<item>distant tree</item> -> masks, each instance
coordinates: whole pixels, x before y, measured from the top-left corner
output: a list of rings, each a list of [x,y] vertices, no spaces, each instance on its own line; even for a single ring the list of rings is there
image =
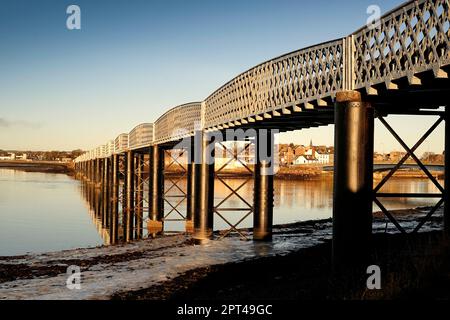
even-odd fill
[[[84,153],[84,151],[80,149],[75,149],[77,150],[73,150],[71,153],[71,157],[73,158],[76,158]]]

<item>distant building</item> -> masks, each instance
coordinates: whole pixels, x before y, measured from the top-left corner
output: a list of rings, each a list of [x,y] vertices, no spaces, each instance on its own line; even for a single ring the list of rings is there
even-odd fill
[[[294,165],[315,164],[319,162],[318,161],[314,156],[310,155],[300,155],[302,156],[298,156],[294,161]]]
[[[316,153],[316,158],[320,164],[327,164],[331,162],[331,156],[330,154],[326,152],[319,151],[317,152]]]
[[[376,162],[382,162],[387,160],[386,156],[385,154],[381,154],[376,152],[374,152],[373,161]]]
[[[308,149],[304,146],[303,145],[296,147],[294,151],[295,156],[304,155],[307,150]]]
[[[16,155],[15,160],[27,160],[27,155],[28,154],[24,153],[21,155]]]
[[[396,151],[391,151],[388,155],[388,160],[396,162],[400,161],[406,154],[406,152]]]
[[[26,159],[26,154],[24,154],[20,156],[16,156],[16,154],[14,153],[8,153],[5,155],[0,156],[0,160],[9,161],[18,160],[22,160]]]

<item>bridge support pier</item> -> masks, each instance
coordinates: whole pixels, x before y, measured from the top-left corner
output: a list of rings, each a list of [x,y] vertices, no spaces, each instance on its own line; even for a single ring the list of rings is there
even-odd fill
[[[93,179],[93,171],[92,167],[93,169],[93,160],[89,160],[87,163],[87,179],[89,183],[91,183]]]
[[[254,173],[254,205],[253,240],[270,241],[272,238],[273,215],[274,195],[274,184],[273,186],[275,158],[274,155],[274,134],[270,131],[260,130],[255,142],[255,160],[256,158]]]
[[[110,168],[110,163],[108,158],[104,158],[103,161],[103,183],[102,187],[103,193],[103,217],[102,222],[103,220],[103,227],[107,227],[109,226],[110,204],[110,182],[109,178],[110,176],[109,172]]]
[[[144,178],[143,174],[144,174],[143,168],[144,164],[144,156],[142,153],[138,153],[135,158],[136,162],[136,168],[135,166],[136,174],[136,179],[135,183],[136,187],[135,213],[135,238],[141,239],[143,234],[142,225],[143,213],[144,209],[143,204],[143,195],[144,189],[143,191],[144,186],[143,184]]]
[[[373,110],[368,103],[362,102],[360,93],[355,91],[338,92],[336,97],[335,112],[335,144],[334,177],[333,222],[333,262],[335,267],[362,262],[369,248],[372,231],[372,210],[373,170],[373,139],[374,121]]]
[[[194,166],[198,166],[198,173],[197,178],[195,181],[195,189],[198,190],[197,196],[194,203],[195,207],[194,216],[194,239],[201,241],[212,239],[213,234],[214,204],[214,172],[215,168],[214,151],[215,142],[211,142],[211,136],[204,132],[197,131],[194,138],[195,140],[194,146],[201,149],[194,151],[199,152],[197,157],[195,157],[195,162]],[[199,159],[201,163],[197,163]]]
[[[92,184],[95,184],[96,180],[96,160],[92,160],[91,167],[91,171],[92,169],[91,175],[92,179],[91,180]]]
[[[101,177],[100,170],[100,159],[95,159],[95,176],[94,181],[96,186],[98,186],[98,183],[99,185],[101,179],[99,178]]]
[[[118,219],[119,211],[119,206],[118,208],[119,200],[119,156],[115,153],[111,158],[111,171],[110,175],[111,187],[111,209],[109,229],[110,231],[110,238],[111,244],[116,244],[118,241],[118,231],[119,217]]]
[[[134,151],[128,151],[125,156],[126,156],[126,170],[125,168],[126,176],[126,210],[124,213],[125,228],[126,230],[125,236],[125,240],[128,241],[133,239],[134,229],[134,213],[135,209],[134,204],[134,195],[135,191],[134,187],[135,187],[134,181],[135,176],[134,161]]]
[[[445,144],[444,148],[445,152],[445,170],[444,191],[444,231],[446,235],[450,237],[450,105],[445,106]]]
[[[92,179],[91,180],[92,184],[94,184],[95,186],[96,180],[96,160],[92,160],[91,167],[91,171],[92,169],[91,175]]]
[[[162,232],[163,230],[164,199],[163,200],[164,186],[163,176],[164,174],[164,153],[160,146],[156,145],[150,147],[149,186],[149,219],[147,225],[148,233],[154,235]]]
[[[194,145],[194,139],[191,139],[191,143],[189,151],[189,156],[187,174],[187,200],[186,223],[186,232],[190,233],[194,233],[194,219],[196,208],[196,203],[199,190],[198,189],[198,172],[199,166],[195,163],[194,154],[195,150]]]

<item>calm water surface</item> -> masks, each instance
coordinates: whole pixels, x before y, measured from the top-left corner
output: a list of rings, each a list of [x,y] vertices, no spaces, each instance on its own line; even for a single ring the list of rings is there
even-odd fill
[[[30,173],[0,168],[0,256],[22,254],[28,252],[41,252],[82,247],[97,246],[108,242],[106,231],[102,230],[84,195],[81,182],[60,174]],[[305,181],[295,181],[275,180],[275,198],[274,223],[278,224],[309,220],[331,218],[332,200],[332,179],[324,178],[319,180]],[[381,192],[437,192],[435,186],[426,179],[394,179],[383,188]],[[388,209],[410,208],[435,204],[436,199],[387,199],[383,202]],[[216,205],[230,193],[228,188],[219,181],[216,181]],[[229,223],[234,224],[241,219],[246,212],[242,211],[222,211]],[[234,194],[221,208],[246,208],[245,203]],[[252,203],[252,180],[240,189],[239,193],[246,202]],[[165,223],[166,230],[179,231],[184,230],[184,223],[174,221]],[[229,225],[216,214],[215,219],[215,229],[225,229]],[[227,183],[235,189],[246,180],[238,179],[227,179]],[[181,218],[175,210],[169,213],[172,207],[165,205],[165,215],[169,214],[168,218]],[[239,227],[250,227],[252,223],[252,215],[249,215]],[[185,210],[185,200],[177,208],[183,215]],[[180,198],[174,197],[172,201],[174,206],[179,202]],[[175,187],[172,195],[178,195]],[[170,182],[166,182],[166,187],[170,186]]]

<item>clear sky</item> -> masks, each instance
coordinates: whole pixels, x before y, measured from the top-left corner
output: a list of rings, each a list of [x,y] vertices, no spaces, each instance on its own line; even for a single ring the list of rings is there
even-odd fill
[[[353,0],[341,1],[319,0],[312,1],[290,0],[203,0],[178,1],[174,0],[155,1],[133,0],[42,0],[38,1],[0,0],[0,149],[39,150],[57,149],[61,150],[90,149],[109,140],[143,122],[153,122],[169,108],[186,102],[203,100],[216,89],[241,72],[263,61],[300,48],[347,35],[364,25],[368,16],[366,10],[369,5],[378,4],[384,13],[403,2],[399,0]],[[307,144],[312,137],[314,143],[332,145],[334,128],[330,127],[281,135],[281,141]],[[392,123],[411,141],[430,124],[430,120],[413,118],[409,120],[396,120]],[[66,27],[66,7],[74,3],[81,7],[82,29],[70,31]],[[383,150],[399,149],[387,135],[377,134],[376,148]],[[442,151],[442,129],[426,146],[427,150]]]

